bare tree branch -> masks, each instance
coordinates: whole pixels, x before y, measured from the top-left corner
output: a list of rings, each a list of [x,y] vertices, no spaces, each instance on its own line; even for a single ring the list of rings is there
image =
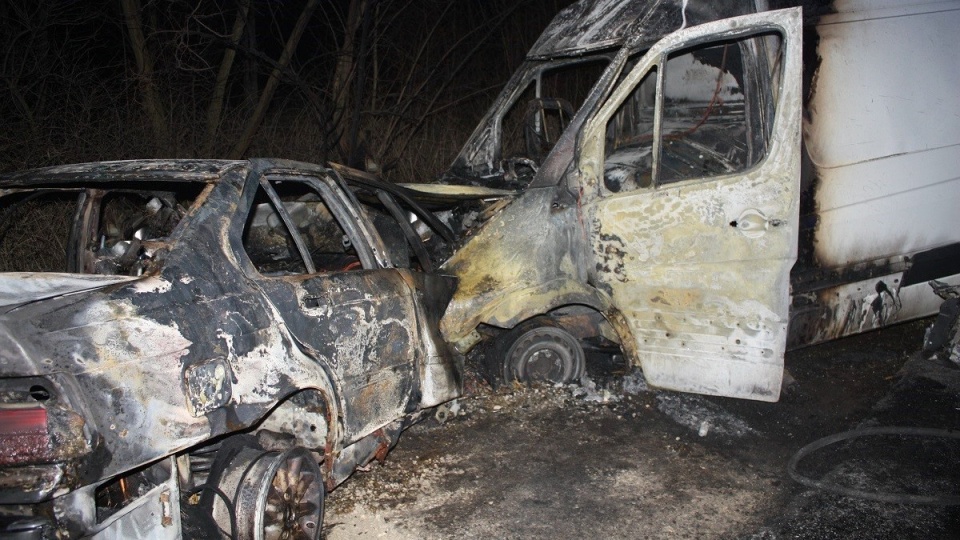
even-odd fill
[[[128,37],[137,65],[138,79],[144,98],[143,105],[151,124],[156,144],[163,153],[167,150],[171,140],[169,130],[166,122],[167,118],[163,104],[159,97],[154,78],[154,63],[152,55],[148,48],[139,16],[141,8],[139,0],[120,0]]]
[[[460,60],[453,70],[449,71],[440,86],[434,92],[426,108],[426,112],[420,115],[419,119],[410,131],[410,136],[421,128],[429,113],[447,87],[465,67],[473,57],[481,46],[496,30],[501,22],[507,19],[523,3],[518,1],[501,13],[494,24],[490,24],[480,38],[473,41],[473,45],[467,53],[460,56]],[[395,139],[393,135],[396,123],[392,123],[388,132],[387,144],[387,148],[381,152],[385,154]],[[413,137],[408,136],[403,138],[398,154],[402,156]],[[430,77],[426,77],[417,90],[417,94],[421,91],[436,72],[436,67],[431,73]],[[451,54],[453,47],[444,54],[443,61]],[[406,111],[412,102],[408,101],[401,111]],[[471,36],[466,35],[457,44]]]
[[[230,43],[235,46],[225,48],[224,55],[217,76],[212,97],[208,106],[203,146],[201,151],[204,156],[208,156],[212,153],[216,134],[219,126],[224,102],[227,84],[234,60],[236,56],[236,46],[242,37],[246,23],[250,5],[248,0],[243,0],[240,5],[230,37]]]
[[[259,101],[244,130],[236,144],[227,156],[231,159],[239,159],[244,155],[249,147],[253,137],[259,128],[278,84],[282,70],[288,65],[303,33],[318,3],[318,0],[308,0],[295,27],[288,38],[287,42],[278,62],[278,66],[272,71],[260,97]]]
[[[342,160],[348,157],[352,151],[348,137],[348,130],[341,127],[341,119],[348,117],[349,97],[349,92],[355,77],[356,64],[355,43],[356,34],[361,24],[361,17],[367,6],[367,0],[350,0],[348,14],[344,32],[343,42],[338,52],[337,61],[331,88],[334,118],[332,121],[334,126],[338,126],[339,136],[338,146]]]

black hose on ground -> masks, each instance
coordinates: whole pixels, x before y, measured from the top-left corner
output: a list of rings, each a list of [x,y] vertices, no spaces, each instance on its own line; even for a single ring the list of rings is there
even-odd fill
[[[789,461],[787,469],[791,478],[804,486],[850,497],[888,503],[945,506],[960,505],[960,495],[936,495],[932,496],[895,493],[873,492],[837,485],[836,483],[813,479],[797,473],[797,464],[810,454],[829,445],[845,440],[863,437],[883,435],[944,438],[960,440],[960,432],[942,429],[903,427],[870,427],[839,433],[820,439],[801,448]]]

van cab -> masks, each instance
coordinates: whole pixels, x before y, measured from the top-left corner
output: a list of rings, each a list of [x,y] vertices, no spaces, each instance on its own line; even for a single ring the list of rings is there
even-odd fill
[[[433,199],[451,201],[448,217],[462,241],[442,267],[461,281],[441,323],[444,336],[464,353],[482,342],[495,344],[494,371],[504,379],[571,381],[583,374],[584,346],[617,346],[653,387],[774,402],[780,397],[784,351],[935,313],[940,301],[927,282],[960,283],[960,217],[954,207],[960,193],[960,125],[957,121],[960,62],[951,53],[957,49],[960,1],[901,4],[862,0],[770,10],[766,2],[633,1],[583,0],[561,12],[538,40],[438,184],[412,186]]]

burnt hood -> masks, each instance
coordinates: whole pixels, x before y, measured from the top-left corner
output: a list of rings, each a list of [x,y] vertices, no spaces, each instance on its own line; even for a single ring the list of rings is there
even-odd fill
[[[428,206],[448,206],[470,201],[488,201],[509,198],[514,198],[519,195],[518,191],[477,186],[439,183],[433,184],[406,184],[398,184],[412,192],[417,201]]]
[[[115,284],[133,281],[140,278],[133,276],[93,275],[62,273],[47,273],[9,272],[0,274],[0,306],[11,306],[67,294],[95,289]]]

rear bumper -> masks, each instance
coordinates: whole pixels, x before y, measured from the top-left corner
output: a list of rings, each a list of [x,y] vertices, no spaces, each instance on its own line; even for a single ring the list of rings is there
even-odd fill
[[[33,465],[10,467],[0,469],[0,504],[32,504],[48,499],[54,495],[64,476],[64,464],[49,464],[47,465]]]
[[[40,540],[44,538],[49,538],[53,536],[53,524],[48,520],[43,518],[31,517],[0,517],[0,540]]]

